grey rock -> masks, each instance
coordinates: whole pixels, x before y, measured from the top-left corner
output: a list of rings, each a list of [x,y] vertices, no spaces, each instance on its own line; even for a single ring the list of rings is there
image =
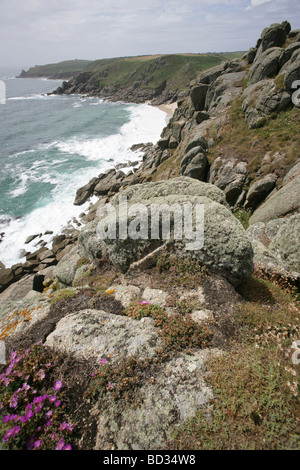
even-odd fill
[[[300,274],[300,214],[297,214],[286,219],[279,229],[278,232],[271,242],[269,246],[269,250],[274,252],[292,269],[296,271]]]
[[[277,47],[282,47],[286,40],[288,32],[290,32],[290,26],[288,22],[284,22],[281,24],[273,24],[269,27],[263,30],[261,36],[261,43],[260,47],[262,53],[270,48]]]
[[[0,292],[3,292],[9,285],[13,283],[14,279],[15,279],[14,276],[12,269],[8,268],[5,268],[0,270]]]
[[[28,244],[40,235],[38,234],[34,234],[29,236],[26,238],[25,244]]]
[[[200,83],[199,85],[191,89],[190,93],[190,97],[194,108],[196,111],[200,111],[204,109],[205,105],[206,94],[208,89],[208,84],[206,84]]]
[[[291,62],[285,70],[284,75],[284,80],[285,86],[288,91],[292,91],[294,89],[293,85],[295,81],[300,80],[300,54],[296,61]],[[295,52],[293,55],[294,56]]]
[[[77,255],[72,259],[67,261],[62,261],[57,264],[54,268],[53,272],[54,276],[59,282],[63,287],[69,286],[73,286],[72,285],[75,275],[77,268],[77,261],[81,258],[79,257],[81,256]]]
[[[281,111],[291,106],[291,98],[288,93],[278,90],[273,79],[265,79],[248,86],[244,91],[242,95],[242,108],[245,114],[245,119],[251,129],[258,127],[260,124],[262,119],[267,119],[274,111]]]
[[[246,56],[246,59],[249,64],[252,64],[255,58],[257,52],[257,48],[251,47],[253,48],[250,48]]]
[[[96,177],[92,179],[86,185],[78,189],[76,193],[76,197],[74,203],[74,205],[81,205],[85,203],[93,193],[94,191],[95,186],[99,183],[99,178]]]
[[[186,176],[197,179],[203,181],[205,180],[207,170],[208,166],[208,161],[206,156],[203,152],[202,147],[198,146],[192,148],[183,158],[181,162],[179,171],[181,175]]]
[[[236,96],[241,92],[243,84],[243,80],[246,74],[245,70],[239,71],[233,71],[229,68],[227,68],[225,73],[221,75],[210,85],[206,95],[205,108],[210,113],[216,113],[222,108],[224,108],[229,105]]]
[[[225,160],[220,157],[218,157],[212,164],[210,168],[209,183],[213,184],[220,188],[220,189],[224,191],[227,202],[231,205],[235,205],[243,190],[245,183],[246,185],[248,171],[246,162],[239,162],[238,160],[234,159]]]
[[[133,216],[127,218],[122,211],[118,212],[116,207],[116,219],[113,213],[106,218],[105,223],[114,226],[116,221],[116,238],[108,238],[104,239],[110,261],[121,271],[126,272],[132,263],[142,258],[166,241],[170,244],[179,256],[190,256],[201,261],[212,271],[224,276],[233,284],[237,284],[252,272],[252,248],[242,226],[226,207],[211,200],[207,197],[176,195],[176,194],[160,197],[151,197],[152,187],[147,195],[147,187],[143,184],[143,200],[140,192],[136,191],[139,203],[143,205],[144,216],[142,225],[145,232],[140,239],[139,234],[126,238],[118,238],[120,225],[125,226],[139,226],[139,219]],[[173,236],[174,222],[178,220],[182,221],[183,205],[187,203],[194,205],[197,204],[204,208],[204,236],[205,242],[202,248],[197,245],[190,245],[185,232],[181,240]],[[161,235],[161,218],[157,223],[151,218],[153,205],[157,207],[167,206],[171,210],[170,223],[170,235]],[[157,229],[158,237],[153,235],[153,227]],[[208,194],[211,185],[206,184]],[[129,210],[133,201],[127,205]]]
[[[47,338],[46,345],[59,350],[67,350],[74,353],[75,357],[96,358],[99,362],[102,357],[107,357],[111,354],[110,362],[114,363],[118,361],[120,357],[128,357],[132,355],[137,355],[141,358],[152,357],[155,353],[155,349],[162,345],[162,341],[158,334],[158,329],[155,327],[154,320],[150,318],[145,318],[141,320],[135,320],[125,316],[120,316],[100,310],[94,310],[90,309],[67,315],[56,324],[56,329]]]
[[[272,48],[265,50],[262,54],[257,57],[251,66],[248,77],[248,83],[253,84],[258,82],[266,78],[271,78],[277,75],[279,68],[279,61],[282,53],[282,49],[278,47],[272,47]]]
[[[87,257],[91,260],[101,259],[103,252],[103,242],[98,237],[96,232],[98,221],[98,219],[96,218],[85,226],[81,231],[79,235],[79,240],[78,238],[79,243],[78,247],[80,256],[83,257]]]
[[[299,51],[300,53],[300,44],[296,42],[291,44],[284,49],[280,58],[279,63],[280,68],[282,68],[292,57],[295,51]]]
[[[289,182],[297,176],[300,176],[300,158],[296,163],[288,172],[285,176],[282,183],[283,183],[283,185],[287,184]]]
[[[272,174],[268,174],[262,179],[256,181],[251,185],[249,190],[247,194],[245,205],[245,209],[249,209],[253,210],[262,202],[275,186],[277,179],[276,175]]]
[[[95,449],[138,450],[152,450],[161,448],[165,443],[171,439],[171,430],[175,427],[189,418],[193,417],[197,409],[204,407],[213,399],[212,389],[207,385],[205,377],[205,365],[208,359],[214,355],[220,354],[219,350],[214,349],[199,351],[191,356],[184,354],[179,354],[171,360],[162,365],[157,376],[146,381],[140,391],[141,402],[139,407],[133,406],[128,406],[124,409],[119,409],[118,405],[114,404],[99,413],[98,430]]]
[[[270,220],[292,215],[300,211],[300,175],[295,177],[277,191],[272,193],[266,200],[264,203],[259,206],[250,218],[249,222],[250,226],[259,222],[267,222]]]

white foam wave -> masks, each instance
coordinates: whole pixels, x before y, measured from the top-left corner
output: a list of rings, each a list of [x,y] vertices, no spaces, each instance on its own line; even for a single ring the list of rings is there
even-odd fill
[[[26,238],[33,233],[44,233],[47,229],[57,234],[66,226],[68,221],[87,210],[90,202],[86,202],[83,206],[73,206],[76,190],[88,182],[92,177],[112,167],[117,163],[138,160],[140,153],[132,152],[129,148],[134,144],[145,142],[156,142],[159,138],[162,129],[165,125],[166,114],[158,109],[148,105],[135,105],[130,108],[131,116],[130,121],[122,126],[119,133],[105,138],[80,139],[75,138],[66,142],[57,141],[44,145],[45,149],[56,148],[62,152],[81,155],[86,159],[95,161],[95,165],[84,170],[79,169],[69,174],[61,174],[51,171],[51,176],[47,171],[41,172],[41,168],[38,163],[29,170],[23,172],[23,178],[20,184],[13,192],[13,196],[21,195],[29,181],[40,181],[52,183],[53,187],[51,194],[52,200],[44,207],[39,207],[24,218],[11,220],[3,229],[5,235],[0,245],[0,260],[7,266],[24,261],[19,259],[19,250],[33,251],[37,249],[35,245],[39,239],[35,239],[31,244],[24,245]],[[41,237],[45,241],[50,244],[53,234]]]
[[[137,106],[131,108],[131,117],[130,121],[122,126],[119,133],[103,138],[81,139],[76,138],[66,141],[58,141],[50,144],[62,152],[81,155],[89,160],[105,162],[112,161],[117,163],[130,160],[133,158],[137,159],[138,154],[134,153],[129,149],[133,144],[149,142],[155,143],[159,139],[162,128],[166,125],[165,112],[146,104]]]
[[[22,174],[20,177],[20,183],[18,187],[11,192],[11,196],[14,198],[15,197],[17,197],[25,193],[27,189],[27,184],[29,176],[26,174]]]
[[[49,95],[41,94],[35,94],[31,95],[25,96],[20,96],[7,98],[7,101],[16,101],[29,100],[33,100],[48,99],[52,97],[56,97],[58,95],[52,95],[54,94]]]

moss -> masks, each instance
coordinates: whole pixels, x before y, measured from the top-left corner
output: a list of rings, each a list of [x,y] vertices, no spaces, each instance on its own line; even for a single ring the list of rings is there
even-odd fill
[[[60,301],[63,301],[76,295],[76,292],[72,289],[65,288],[58,291],[53,297],[50,304],[52,307],[56,302]]]

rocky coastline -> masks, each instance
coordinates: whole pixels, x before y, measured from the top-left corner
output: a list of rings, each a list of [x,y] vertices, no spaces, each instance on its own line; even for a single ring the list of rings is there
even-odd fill
[[[210,416],[216,403],[206,367],[212,358],[221,358],[238,336],[240,326],[236,313],[245,300],[271,315],[275,293],[264,280],[275,281],[285,288],[300,289],[300,165],[297,133],[293,144],[297,151],[281,146],[277,149],[273,133],[261,133],[281,120],[281,116],[299,131],[299,101],[293,102],[293,82],[300,79],[300,32],[285,21],[264,29],[257,43],[243,58],[224,62],[201,73],[189,86],[189,93],[174,102],[174,97],[135,96],[144,102],[150,99],[152,105],[163,104],[170,115],[157,143],[139,143],[131,149],[143,151],[142,162],[129,162],[134,169],[126,173],[118,166],[96,176],[77,190],[74,204],[80,206],[96,196],[98,200],[84,213],[60,234],[53,237],[52,246],[43,246],[41,233],[32,235],[39,243],[37,251],[25,254],[27,262],[0,269],[0,330],[10,352],[18,346],[29,347],[37,341],[62,354],[68,353],[76,361],[85,361],[86,370],[106,359],[112,369],[130,367],[126,361],[137,360],[143,372],[134,368],[136,374],[126,380],[136,384],[134,399],[125,394],[126,399],[87,401],[84,420],[74,412],[72,417],[82,430],[77,447],[99,450],[150,450],[167,448],[175,430],[200,409]],[[138,202],[148,208],[153,204],[167,204],[180,210],[188,203],[203,205],[205,215],[205,245],[191,253],[187,249],[187,240],[138,239],[129,241],[121,238],[99,240],[96,227],[101,219],[101,209],[110,202],[121,224],[122,216],[118,195],[126,196],[129,208]],[[128,309],[146,304],[159,308],[159,316],[129,316]],[[89,77],[80,74],[80,87],[72,90],[65,84],[59,92],[84,92]],[[250,425],[263,421],[253,403],[249,414]],[[296,324],[293,335],[299,333],[299,301],[292,306]],[[117,389],[117,382],[109,381],[105,396]],[[17,312],[14,327],[10,328],[8,318],[11,311]],[[30,320],[20,314],[23,308],[30,310]],[[265,434],[256,445],[264,448]],[[248,387],[252,379],[246,378],[244,387]],[[181,333],[174,335],[178,325]],[[115,99],[123,99],[117,92]]]

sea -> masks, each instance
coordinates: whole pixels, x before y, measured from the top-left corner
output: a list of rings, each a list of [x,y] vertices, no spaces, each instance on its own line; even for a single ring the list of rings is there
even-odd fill
[[[81,206],[74,206],[74,202],[77,189],[88,183],[90,179],[118,164],[130,165],[121,169],[126,173],[132,169],[131,162],[142,161],[142,152],[129,150],[133,144],[157,142],[167,121],[167,114],[159,109],[148,104],[136,104],[105,101],[96,97],[89,97],[81,95],[56,95],[52,93],[63,82],[59,80],[15,78],[24,67],[0,68],[0,243],[0,261],[7,267],[24,262],[24,251],[32,252],[38,249],[37,241],[44,240],[50,248],[53,236],[59,233],[83,212],[88,209],[90,201]],[[26,238],[35,233],[43,236],[34,240],[29,244],[25,244]],[[1,93],[5,88],[5,101]],[[53,234],[44,235],[46,231],[52,231]]]

